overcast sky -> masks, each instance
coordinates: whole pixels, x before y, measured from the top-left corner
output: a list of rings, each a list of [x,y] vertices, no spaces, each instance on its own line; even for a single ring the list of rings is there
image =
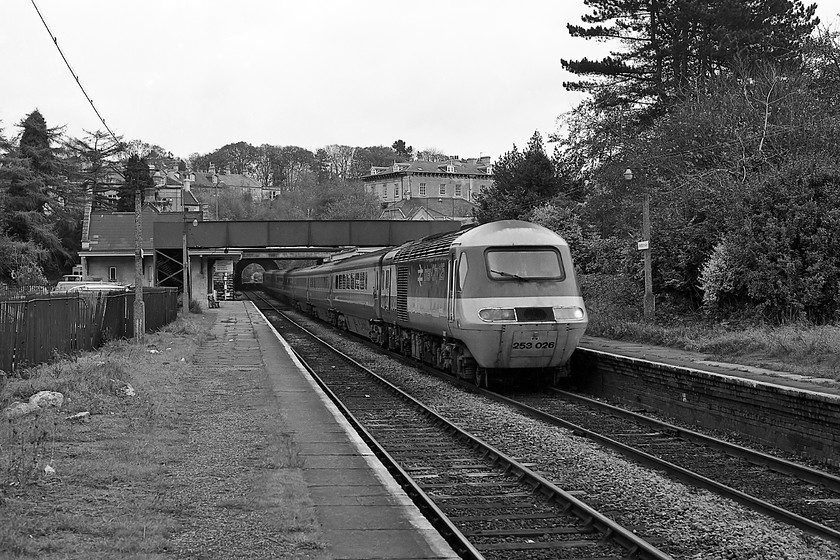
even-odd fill
[[[70,64],[109,127],[118,135],[159,145],[184,158],[194,152],[205,154],[231,142],[299,146],[314,150],[330,143],[356,146],[389,145],[399,137],[417,150],[433,147],[449,155],[497,157],[514,146],[523,147],[536,129],[546,135],[556,130],[556,118],[576,105],[583,97],[563,90],[562,83],[574,78],[562,70],[560,58],[602,57],[605,46],[568,36],[566,22],[580,23],[580,16],[588,11],[581,0],[428,0],[419,3],[388,0],[142,0],[34,0]],[[65,126],[70,137],[103,128],[48,35],[31,0],[0,0],[0,125],[6,138],[20,132],[15,125],[37,107],[50,126]],[[839,0],[819,0],[817,13],[823,22],[838,30]]]

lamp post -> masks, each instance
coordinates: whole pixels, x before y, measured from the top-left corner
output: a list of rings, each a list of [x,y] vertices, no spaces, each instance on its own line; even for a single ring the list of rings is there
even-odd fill
[[[642,239],[637,245],[638,249],[643,251],[644,261],[644,296],[643,301],[645,322],[653,320],[655,309],[655,299],[652,287],[652,265],[650,241],[650,194],[646,187],[643,193],[642,210],[643,225],[642,230]],[[626,181],[632,181],[634,176],[632,170],[628,168],[623,175]]]

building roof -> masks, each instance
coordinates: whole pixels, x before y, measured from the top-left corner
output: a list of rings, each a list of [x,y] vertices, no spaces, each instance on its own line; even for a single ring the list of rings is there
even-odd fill
[[[223,174],[218,176],[219,184],[226,187],[251,188],[261,188],[261,184],[245,175],[239,174]]]
[[[89,251],[110,253],[117,252],[134,252],[134,242],[135,228],[133,212],[100,212],[91,212],[89,235]],[[141,222],[142,236],[141,247],[146,253],[154,250],[153,238],[155,222],[183,222],[184,214],[180,212],[172,213],[159,213],[147,207],[142,210]],[[187,214],[191,221],[195,214]]]
[[[440,199],[436,198],[417,198],[405,199],[391,203],[380,213],[380,218],[399,219],[450,219],[471,218],[473,214],[474,204],[462,199],[448,197]],[[428,218],[419,218],[420,213],[429,216]]]
[[[440,162],[421,161],[417,161],[396,163],[389,167],[371,167],[371,173],[361,178],[366,181],[370,181],[386,175],[422,174],[476,175],[492,177],[488,170],[492,171],[492,166],[485,162],[475,160]]]

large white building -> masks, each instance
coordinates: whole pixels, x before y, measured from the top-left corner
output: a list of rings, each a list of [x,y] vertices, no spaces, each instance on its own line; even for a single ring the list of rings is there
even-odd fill
[[[449,220],[472,221],[475,196],[493,185],[492,167],[488,156],[483,158],[441,162],[419,161],[397,163],[389,167],[372,167],[370,173],[362,178],[367,192],[375,194],[379,198],[382,209],[380,219],[426,220]]]

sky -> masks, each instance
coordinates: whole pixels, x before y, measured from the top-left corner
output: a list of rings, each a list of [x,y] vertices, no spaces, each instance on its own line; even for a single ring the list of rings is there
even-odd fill
[[[37,6],[84,89],[111,130],[126,140],[139,140],[162,147],[185,159],[192,153],[206,154],[233,142],[299,146],[314,151],[326,145],[389,146],[399,138],[417,150],[432,149],[459,157],[500,156],[515,146],[523,148],[536,130],[546,137],[557,130],[559,116],[575,107],[585,96],[564,90],[562,83],[576,78],[563,70],[560,59],[601,58],[611,46],[570,37],[565,27],[590,11],[581,0],[428,0],[408,3],[391,0],[52,0],[0,0],[0,130],[6,138],[20,133],[17,124],[37,107],[50,127],[64,126],[66,134],[75,138],[104,128],[39,18]],[[817,13],[823,24],[840,31],[840,0],[818,0]]]

